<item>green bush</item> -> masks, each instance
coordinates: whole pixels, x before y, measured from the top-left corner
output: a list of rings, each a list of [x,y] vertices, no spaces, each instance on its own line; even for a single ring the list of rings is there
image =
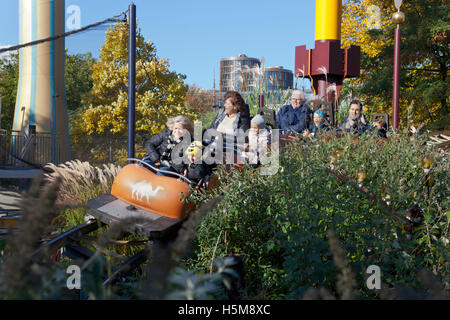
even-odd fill
[[[230,280],[237,278],[224,256],[241,255],[245,267],[243,298],[252,299],[344,298],[390,298],[402,296],[397,293],[370,290],[366,288],[367,266],[374,265],[380,266],[383,289],[409,286],[421,293],[411,297],[444,297],[432,274],[449,290],[449,264],[450,258],[448,232],[450,219],[448,189],[449,180],[447,155],[427,146],[424,139],[393,134],[386,142],[373,137],[363,137],[356,141],[351,135],[340,139],[324,134],[320,139],[286,146],[280,154],[280,166],[278,172],[270,176],[261,175],[259,171],[246,167],[242,171],[219,168],[220,185],[209,194],[197,192],[190,199],[198,203],[214,198],[214,204],[193,213],[180,232],[174,248],[166,256],[166,260],[154,259],[144,273],[150,274],[150,279],[165,280],[163,298],[206,298],[225,299],[223,288],[231,287]],[[75,163],[45,179],[51,182],[45,189],[38,180],[21,204],[26,220],[22,223],[23,231],[7,245],[0,240],[0,298],[45,299],[78,298],[65,289],[65,267],[71,262],[67,259],[57,263],[47,258],[44,264],[31,264],[30,257],[38,240],[50,232],[51,221],[60,214],[57,200],[77,200],[83,203],[94,194],[109,189],[117,168],[94,169],[87,164]],[[95,259],[88,263],[83,290],[95,299],[123,299],[146,298],[154,296],[142,289],[147,280],[133,276],[116,288],[102,288],[102,275]],[[82,222],[85,211],[81,208],[65,210],[66,226]],[[421,209],[422,217],[415,226],[405,218],[414,213],[414,205]],[[193,252],[181,262],[184,269],[172,269],[188,251],[189,243],[195,234]],[[427,156],[432,162],[429,173],[425,174],[422,162]],[[341,182],[330,170],[348,180]],[[101,248],[108,243],[102,235]],[[123,255],[127,253],[120,248],[116,252]],[[366,177],[357,185],[363,172]],[[157,269],[166,277],[158,277]],[[390,204],[387,208],[382,200]]]
[[[379,298],[379,292],[366,289],[365,280],[367,266],[378,265],[381,269],[383,286],[387,288],[402,285],[412,286],[420,290],[422,285],[417,278],[418,272],[425,268],[440,276],[448,289],[450,256],[448,248],[449,205],[448,188],[449,183],[448,162],[445,156],[430,148],[421,139],[400,135],[392,135],[389,141],[384,142],[374,137],[359,138],[357,142],[350,136],[339,139],[324,135],[321,140],[303,144],[297,143],[286,147],[280,155],[280,170],[273,176],[264,176],[249,168],[219,173],[221,184],[213,194],[223,194],[223,199],[217,208],[208,214],[197,229],[194,254],[185,262],[191,269],[201,272],[208,272],[215,258],[231,254],[242,255],[246,270],[246,294],[248,298],[281,299],[298,299],[311,287],[323,287],[334,293],[339,291],[336,285],[338,271],[333,262],[333,256],[328,245],[328,230],[333,229],[345,250],[351,267],[356,275],[360,298]],[[406,232],[408,209],[415,205],[422,209],[423,218],[412,235]],[[426,155],[434,159],[430,173],[435,181],[428,188],[421,162]],[[343,182],[327,171],[332,165],[336,173],[338,169],[344,170],[348,182]],[[362,171],[367,176],[361,185],[369,190],[367,194],[359,191],[357,176]],[[201,201],[214,195],[195,194],[192,201]],[[390,205],[390,209],[370,198],[368,193],[380,201],[384,198]]]

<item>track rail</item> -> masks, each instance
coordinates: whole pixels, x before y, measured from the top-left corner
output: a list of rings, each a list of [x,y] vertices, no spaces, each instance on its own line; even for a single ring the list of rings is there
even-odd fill
[[[98,229],[105,225],[95,219],[91,219],[85,223],[77,226],[66,232],[65,232],[42,245],[32,253],[32,259],[36,259],[42,254],[52,254],[60,248],[68,244],[72,241],[77,241],[76,238],[82,235],[87,234]]]

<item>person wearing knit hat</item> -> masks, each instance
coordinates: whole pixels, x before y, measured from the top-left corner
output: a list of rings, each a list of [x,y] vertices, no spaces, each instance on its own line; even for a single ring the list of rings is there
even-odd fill
[[[262,115],[258,114],[252,118],[251,123],[252,124],[256,125],[260,129],[264,128],[266,123],[264,117]]]
[[[319,109],[315,111],[314,114],[318,113],[319,114],[321,115],[322,119],[325,119],[324,112],[323,114],[322,110]]]
[[[271,133],[270,129],[265,126],[266,122],[263,116],[258,114],[252,118],[250,124],[249,137],[248,144],[245,144],[245,151],[243,155],[247,158],[250,164],[256,165],[260,162],[259,159],[260,155],[265,154],[270,143],[271,139]]]
[[[309,129],[304,131],[303,136],[306,137],[313,137],[320,133],[321,132],[326,131],[330,131],[330,128],[325,124],[324,115],[323,111],[319,109],[314,112],[313,117],[313,121],[310,126]]]

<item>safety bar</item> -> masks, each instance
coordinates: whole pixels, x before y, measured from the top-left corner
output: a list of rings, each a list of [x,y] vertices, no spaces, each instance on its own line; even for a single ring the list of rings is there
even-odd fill
[[[184,180],[189,184],[194,184],[191,180],[184,176],[175,172],[162,170],[158,169],[147,163],[142,160],[134,158],[127,158],[127,161],[133,161],[138,162],[147,166],[153,170],[157,172],[175,176],[180,178]]]

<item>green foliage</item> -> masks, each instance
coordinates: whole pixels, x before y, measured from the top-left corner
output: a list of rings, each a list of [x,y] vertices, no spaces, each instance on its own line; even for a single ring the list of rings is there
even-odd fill
[[[406,19],[400,26],[401,30],[400,73],[400,122],[406,124],[407,112],[408,108],[412,109],[411,116],[416,125],[425,122],[432,130],[440,130],[448,128],[448,104],[449,92],[448,77],[450,48],[449,43],[449,31],[450,19],[448,1],[444,0],[419,0],[411,2],[404,1],[401,10],[405,13]],[[392,105],[392,88],[393,70],[394,36],[396,25],[392,23],[393,3],[382,0],[346,0],[344,4],[343,33],[343,41],[345,45],[352,44],[360,45],[362,50],[361,63],[361,78],[345,83],[344,91],[360,98],[380,111],[391,113]],[[372,5],[379,6],[381,10],[382,29],[375,31],[365,28],[368,8]]]
[[[66,95],[67,107],[69,111],[72,111],[78,109],[83,106],[82,101],[83,96],[91,90],[93,85],[92,74],[92,67],[96,61],[90,52],[82,54],[69,55],[66,50],[65,63],[65,75]]]
[[[233,258],[228,257],[223,259],[218,259],[213,262],[217,268],[216,272],[204,274],[195,274],[192,272],[179,267],[174,269],[174,270],[169,278],[169,285],[167,299],[174,300],[195,300],[218,299],[225,299],[223,288],[231,289],[231,283],[230,278],[238,279],[239,275],[230,267],[233,263]]]
[[[0,59],[0,93],[2,102],[1,119],[1,128],[9,130],[12,128],[16,99],[18,81],[19,73],[18,54],[16,53],[11,55],[7,58]]]
[[[381,292],[369,290],[365,287],[366,268],[373,264],[381,267],[383,289],[409,285],[420,291],[422,297],[439,297],[442,291],[430,275],[420,270],[429,269],[449,288],[449,192],[448,160],[446,156],[427,146],[422,138],[393,135],[390,140],[382,143],[375,137],[361,137],[356,145],[352,136],[337,139],[325,134],[320,140],[288,146],[280,158],[280,170],[270,177],[249,169],[227,171],[221,168],[219,174],[221,185],[210,194],[196,193],[191,198],[201,203],[208,198],[215,198],[215,203],[195,212],[183,226],[173,247],[160,252],[167,259],[151,261],[154,268],[148,269],[151,280],[158,268],[168,274],[162,297],[173,299],[225,299],[224,287],[229,290],[238,277],[230,259],[221,257],[232,255],[241,256],[245,265],[245,286],[244,298],[254,299],[343,298],[385,298]],[[31,263],[29,258],[38,239],[49,231],[50,220],[58,214],[57,192],[64,192],[64,179],[71,180],[66,172],[58,172],[55,182],[42,189],[37,181],[22,205],[28,213],[23,225],[24,231],[12,239],[4,257],[0,257],[0,297],[26,299],[79,299],[65,287],[67,260],[56,263],[46,259],[44,264]],[[101,286],[105,271],[111,272],[111,265],[100,258],[100,252],[110,248],[107,242],[120,232],[121,226],[108,228],[107,235],[101,235],[94,257],[82,265],[82,287],[81,298],[98,299],[121,299],[148,298],[143,289],[145,278],[127,277],[127,283],[109,287]],[[422,209],[423,219],[412,234],[404,227],[410,224],[404,220],[410,207],[416,204]],[[362,184],[374,197],[390,202],[390,207],[398,216],[360,191],[356,179],[363,170],[367,174]],[[183,261],[184,268],[169,272],[188,251],[189,243],[195,237],[193,253]],[[431,171],[425,175],[422,164],[425,155],[432,159]],[[332,168],[328,159],[332,160],[333,170],[348,178],[344,183],[326,170]],[[89,182],[85,181],[82,188],[93,189]],[[80,223],[79,216],[74,212],[74,224]],[[339,154],[338,159],[330,158],[330,154]],[[401,290],[397,290],[397,297],[401,297]],[[216,194],[223,194],[222,201]],[[82,166],[75,171],[83,172]],[[92,184],[100,184],[94,179]]]
[[[114,135],[127,134],[128,82],[128,23],[116,23],[112,28],[108,29],[104,44],[101,49],[99,61],[94,64],[92,68],[93,88],[83,101],[87,106],[76,125],[79,133],[96,134],[110,133]],[[156,47],[150,41],[146,41],[138,29],[136,39],[136,131],[145,131],[152,134],[160,132],[164,127],[167,118],[182,114],[195,118],[195,114],[185,107],[184,100],[187,88],[183,81],[185,76],[169,70],[168,60],[164,58],[159,59],[156,54]]]
[[[69,112],[78,109],[82,106],[82,97],[92,89],[92,73],[91,69],[95,61],[92,57],[91,53],[71,55],[66,52],[65,57],[65,74],[66,96],[67,105]],[[11,55],[8,59],[0,59],[0,95],[2,95],[2,123],[1,128],[11,130],[12,126],[16,100],[19,71],[19,55],[16,53]]]
[[[253,90],[242,94],[243,98],[249,106],[250,110],[250,114],[253,116],[257,114],[259,107],[259,100],[260,95],[264,95],[264,108],[274,109],[276,113],[283,105],[290,103],[290,99],[292,91],[291,89],[285,90],[280,89],[274,90],[260,90],[260,91],[253,87]]]
[[[217,115],[217,110],[211,110],[213,111],[208,111],[202,114],[200,120],[202,124],[202,129],[204,130],[209,128],[212,122],[215,118]]]
[[[273,176],[264,176],[250,169],[220,173],[221,183],[215,193],[223,195],[223,199],[216,209],[207,215],[197,230],[194,254],[186,262],[192,269],[203,272],[210,269],[212,261],[217,257],[232,254],[241,255],[245,262],[247,293],[250,298],[286,299],[298,299],[311,287],[323,287],[337,295],[338,290],[336,286],[338,271],[333,261],[328,242],[328,230],[333,229],[343,245],[350,265],[356,276],[360,297],[375,298],[378,294],[365,287],[365,269],[374,264],[381,267],[383,283],[389,287],[406,284],[421,288],[416,274],[424,268],[432,270],[443,279],[448,287],[450,257],[448,247],[448,234],[449,222],[446,212],[448,206],[449,164],[445,157],[424,145],[422,141],[397,134],[383,144],[375,137],[360,138],[356,146],[351,136],[339,139],[324,135],[322,140],[304,146],[296,144],[289,147],[280,156],[280,170]],[[423,210],[424,220],[411,237],[405,231],[404,225],[409,223],[397,219],[389,210],[358,191],[357,174],[363,170],[367,176],[363,184],[377,199],[390,199],[392,209],[402,219],[406,218],[408,208],[416,204]],[[341,149],[342,154],[334,165],[344,170],[350,180],[346,184],[325,170],[331,166],[328,161],[330,153]],[[432,156],[434,161],[431,171],[435,181],[428,192],[423,179],[424,173],[419,160],[427,154]],[[191,198],[196,201],[203,200],[208,195],[198,194]]]

